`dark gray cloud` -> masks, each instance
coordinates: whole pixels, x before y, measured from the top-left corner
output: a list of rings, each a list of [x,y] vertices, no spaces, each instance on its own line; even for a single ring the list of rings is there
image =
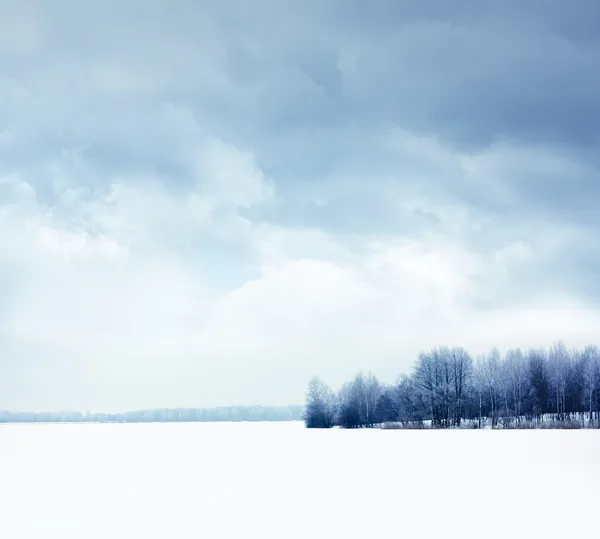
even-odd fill
[[[289,10],[284,15],[275,9],[265,20],[258,21],[245,11],[239,17],[238,38],[227,45],[230,57],[238,59],[227,66],[232,76],[244,79],[235,95],[224,94],[219,112],[246,110],[257,127],[285,128],[357,124],[368,127],[394,124],[444,137],[449,143],[475,146],[486,145],[498,137],[595,143],[599,76],[595,73],[599,51],[593,21],[598,19],[598,6],[592,2],[579,2],[576,11],[562,3],[516,2],[462,2],[454,4],[435,2],[382,2],[374,6],[354,2],[330,3]],[[258,105],[248,112],[242,101],[257,92],[246,104]],[[275,101],[257,102],[267,91]],[[283,97],[285,106],[278,105]]]
[[[447,191],[465,203],[513,216],[519,212],[579,220],[595,226],[597,157],[600,80],[596,67],[600,62],[597,2],[579,1],[575,9],[561,2],[506,1],[502,2],[378,2],[376,6],[357,2],[298,2],[285,6],[267,0],[246,8],[237,2],[183,2],[171,7],[163,2],[94,4],[83,9],[77,2],[64,1],[23,10],[35,20],[41,37],[37,52],[24,57],[3,55],[14,92],[24,94],[2,110],[5,122],[42,155],[51,157],[62,148],[84,143],[87,158],[108,170],[143,169],[185,183],[188,173],[176,155],[179,141],[160,117],[147,115],[153,104],[170,103],[191,108],[199,125],[219,137],[256,150],[258,163],[284,187],[288,183],[323,181],[329,174],[362,174],[364,183],[398,169],[397,182],[409,182],[431,166],[420,161],[418,172],[407,164],[408,154],[396,156],[382,148],[378,135],[395,126],[419,135],[436,137],[442,144],[466,153],[482,151],[499,142],[525,148],[535,145],[538,158],[558,147],[567,163],[530,164],[528,154],[508,156],[502,181],[516,194],[506,203],[472,181],[464,182],[459,170],[443,170],[443,185],[432,184],[429,189]],[[29,158],[23,144],[7,145],[2,153],[6,167],[23,166]],[[120,69],[111,76],[135,79],[116,83],[121,91],[102,91],[97,84],[110,74],[99,69],[107,63]]]

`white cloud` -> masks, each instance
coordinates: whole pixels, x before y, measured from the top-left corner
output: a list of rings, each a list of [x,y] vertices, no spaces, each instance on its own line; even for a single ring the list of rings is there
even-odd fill
[[[476,303],[502,293],[515,277],[514,270],[552,253],[537,237],[509,242],[487,254],[470,249],[460,236],[470,225],[465,208],[431,204],[431,200],[417,195],[398,199],[406,206],[421,207],[458,225],[446,234],[431,233],[418,236],[347,237],[317,229],[294,229],[241,217],[240,209],[272,203],[275,185],[259,170],[251,155],[221,142],[200,144],[198,163],[186,188],[173,189],[162,178],[113,177],[109,188],[96,192],[86,189],[86,177],[55,183],[56,205],[44,204],[33,187],[18,175],[3,177],[3,259],[19,264],[26,278],[15,292],[17,299],[2,325],[18,342],[32,342],[52,350],[43,360],[63,363],[65,382],[103,389],[78,398],[83,407],[133,407],[157,405],[221,404],[229,402],[300,400],[306,378],[316,371],[337,384],[357,368],[373,368],[389,380],[409,366],[420,349],[440,344],[463,344],[478,353],[493,345],[502,347],[541,344],[560,337],[582,342],[592,337],[597,315],[548,292],[537,296],[538,304],[517,310],[479,309]],[[220,280],[219,269],[207,272],[205,247],[212,243],[222,250],[229,244],[256,274],[240,277],[241,283],[215,294],[210,291]],[[71,402],[49,391],[43,396],[22,401],[46,408]],[[242,381],[221,384],[243,372]],[[120,388],[118,397],[108,395],[112,386]],[[77,170],[85,171],[89,165],[78,161]]]
[[[379,40],[396,43],[386,24],[374,15],[365,22],[357,5],[345,10],[347,28],[332,19],[335,9],[316,19],[313,5],[307,6],[293,29],[282,17],[277,32],[241,25],[237,8],[188,5],[175,13],[154,1],[143,14],[132,7],[92,3],[89,17],[74,9],[15,11],[0,20],[0,59],[6,72],[0,79],[0,276],[0,355],[0,407],[53,408],[113,408],[301,401],[307,377],[317,372],[336,385],[359,368],[373,369],[389,381],[409,367],[420,349],[441,344],[462,344],[477,354],[491,347],[543,345],[560,338],[575,346],[592,339],[599,322],[590,293],[591,272],[576,260],[597,245],[597,221],[581,208],[595,208],[592,187],[598,171],[590,148],[578,148],[571,123],[564,128],[572,143],[530,139],[543,125],[535,114],[515,114],[521,104],[498,98],[497,109],[482,107],[482,89],[495,82],[493,65],[487,65],[483,85],[469,83],[469,73],[453,74],[448,90],[440,94],[439,76],[406,49],[401,57],[404,77],[389,73],[389,58],[371,66],[365,51],[381,51]],[[411,28],[417,50],[437,50],[435,28],[451,28],[445,22],[431,28],[426,21]],[[461,63],[471,36],[467,23],[454,37]],[[499,124],[494,136],[469,146],[464,140]],[[283,17],[277,7],[258,2],[264,12]],[[308,48],[309,37],[320,27],[322,40]],[[457,114],[464,130],[453,139]],[[482,59],[469,56],[469,67]]]

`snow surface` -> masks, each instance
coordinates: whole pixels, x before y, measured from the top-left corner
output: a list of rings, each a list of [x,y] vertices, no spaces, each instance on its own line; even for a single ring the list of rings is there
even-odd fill
[[[98,538],[190,539],[251,538],[271,539],[302,538],[501,538],[597,537],[600,526],[600,431],[495,431],[305,430],[300,423],[249,423],[191,424],[136,424],[0,425],[0,537],[8,539],[35,538],[87,539]]]

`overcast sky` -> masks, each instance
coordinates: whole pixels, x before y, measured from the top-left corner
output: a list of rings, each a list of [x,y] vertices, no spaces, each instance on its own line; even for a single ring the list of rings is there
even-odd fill
[[[497,348],[548,345],[560,338],[570,347],[600,341],[600,3],[596,0],[401,0],[203,0],[46,0],[0,0],[0,408],[117,410],[158,407],[301,403],[309,376],[316,373],[335,387],[362,367],[390,382],[411,366],[419,350],[443,344],[464,346],[474,355]]]

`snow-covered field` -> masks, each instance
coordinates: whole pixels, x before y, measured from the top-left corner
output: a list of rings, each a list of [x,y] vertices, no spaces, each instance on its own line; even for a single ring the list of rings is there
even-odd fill
[[[186,539],[250,538],[273,539],[302,538],[502,538],[597,537],[600,532],[600,431],[409,431],[357,430],[307,431],[298,423],[279,424],[146,424],[0,425],[0,537],[4,539],[38,538],[83,539],[101,538]]]

